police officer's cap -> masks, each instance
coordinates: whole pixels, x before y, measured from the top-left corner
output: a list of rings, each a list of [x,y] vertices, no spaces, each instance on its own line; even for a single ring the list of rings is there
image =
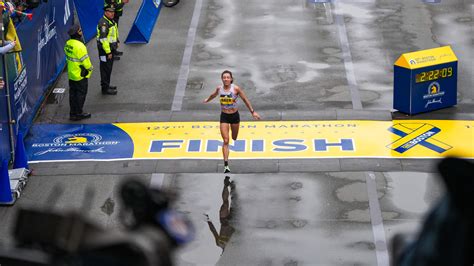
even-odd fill
[[[104,6],[104,11],[116,12],[115,11],[115,7],[113,6],[106,6],[105,8]]]
[[[80,28],[81,27],[77,24],[73,24],[75,25],[72,25],[70,29],[68,30],[68,34],[72,36],[73,35],[74,35],[79,32]]]

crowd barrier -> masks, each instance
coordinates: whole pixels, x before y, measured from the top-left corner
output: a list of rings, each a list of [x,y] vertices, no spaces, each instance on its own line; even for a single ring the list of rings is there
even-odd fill
[[[6,91],[5,89],[0,89],[0,162],[4,159],[9,159],[11,150],[10,137],[9,120],[7,112]]]
[[[154,26],[159,15],[162,5],[161,0],[143,0],[142,4],[137,14],[136,18],[126,39],[124,43],[148,43],[152,34]]]
[[[83,35],[86,42],[90,41],[92,39],[96,36],[97,32],[97,26],[98,22],[103,15],[104,0],[90,0],[86,1],[82,0],[74,0],[75,7],[77,12],[80,23],[83,31]]]
[[[32,123],[35,115],[43,100],[46,91],[55,81],[64,68],[65,63],[64,44],[68,38],[67,31],[73,23],[73,13],[74,9],[73,0],[42,2],[39,6],[31,11],[33,15],[31,20],[25,19],[16,26],[17,36],[13,36],[21,43],[22,52],[15,52],[5,55],[5,65],[2,64],[2,75],[8,84],[8,91],[10,95],[12,117],[15,122],[14,137],[19,133],[26,134]],[[1,121],[0,140],[0,158],[10,160],[12,147],[7,141],[12,137],[7,129],[9,124],[7,112],[7,100],[5,96],[7,87],[0,92],[0,117]]]
[[[92,0],[88,1],[76,0],[59,0],[42,2],[39,6],[31,11],[33,15],[31,20],[24,19],[16,27],[16,38],[21,44],[22,48],[21,52],[15,52],[5,55],[5,68],[3,63],[0,64],[2,76],[9,85],[0,90],[0,159],[11,160],[11,155],[14,148],[10,143],[15,143],[17,134],[21,133],[26,135],[33,122],[34,117],[44,98],[46,90],[54,83],[61,73],[65,65],[65,56],[63,50],[65,42],[69,39],[67,32],[74,21],[74,9],[76,9],[84,34],[85,40],[88,41],[96,35],[97,22],[103,16],[103,0]],[[13,134],[10,134],[10,120],[8,113],[7,92],[10,96],[11,119],[15,121]]]
[[[8,84],[7,88],[0,90],[0,159],[11,160],[13,147],[16,142],[16,136],[20,133],[26,136],[33,122],[34,117],[44,99],[46,91],[57,79],[63,70],[65,65],[64,45],[68,38],[67,31],[74,22],[74,12],[76,11],[87,42],[95,37],[97,24],[103,13],[103,0],[58,0],[54,1],[44,1],[36,8],[32,10],[33,15],[31,20],[25,19],[16,26],[17,36],[14,37],[22,44],[22,51],[5,55],[5,64],[0,64],[2,76]],[[142,4],[126,42],[131,43],[144,43],[149,41],[152,32],[162,5],[160,0],[143,0]],[[10,96],[11,118],[8,114],[7,92]],[[10,127],[13,123],[13,128],[10,134]]]

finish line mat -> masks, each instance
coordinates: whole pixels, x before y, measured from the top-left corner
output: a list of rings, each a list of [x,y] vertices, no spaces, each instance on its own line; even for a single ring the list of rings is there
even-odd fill
[[[405,120],[383,121],[348,121],[275,121],[241,122],[238,140],[230,142],[230,159],[283,159],[306,158],[437,158],[451,156],[474,158],[474,120]],[[25,144],[30,162],[57,161],[155,159],[222,159],[222,144],[218,122],[153,122],[151,123],[129,123],[74,125],[52,125],[42,124],[33,126]]]

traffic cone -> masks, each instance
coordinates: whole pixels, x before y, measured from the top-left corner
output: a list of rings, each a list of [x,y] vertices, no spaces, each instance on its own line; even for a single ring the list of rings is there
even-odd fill
[[[8,161],[4,159],[1,163],[0,168],[0,205],[5,204],[11,204],[13,201],[12,193],[10,185],[10,179],[8,173]]]
[[[27,156],[26,154],[23,137],[22,133],[19,133],[17,137],[16,145],[15,150],[15,157],[14,164],[13,168],[17,169],[18,168],[24,168],[29,169]]]

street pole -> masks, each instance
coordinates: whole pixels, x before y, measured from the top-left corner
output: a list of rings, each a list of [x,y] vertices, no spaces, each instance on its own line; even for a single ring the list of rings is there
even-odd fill
[[[11,161],[14,162],[15,155],[14,124],[16,123],[14,119],[13,118],[12,107],[10,99],[10,89],[8,81],[8,74],[6,60],[6,55],[2,53],[1,58],[2,56],[2,60],[4,75],[5,93],[6,97],[7,107],[8,122],[10,135],[10,145]],[[0,32],[1,38],[1,43],[3,47],[5,45],[5,41],[4,36],[5,29],[3,21],[3,14],[0,14],[0,22],[1,34]]]

